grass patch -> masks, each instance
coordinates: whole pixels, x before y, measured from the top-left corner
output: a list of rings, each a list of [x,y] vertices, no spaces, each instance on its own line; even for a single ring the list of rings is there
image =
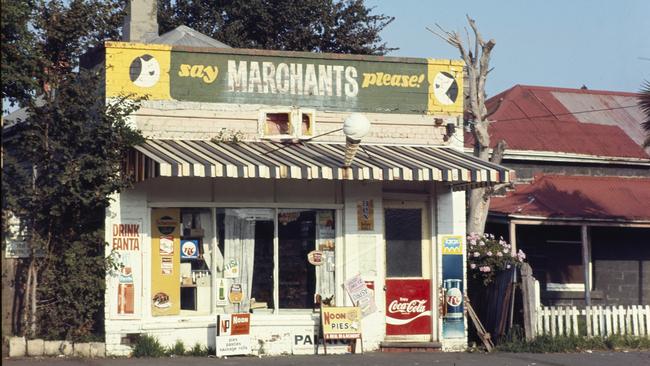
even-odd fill
[[[177,340],[174,345],[168,348],[166,352],[167,354],[168,355],[173,356],[171,355],[177,356],[181,356],[185,355],[186,352],[184,343],[180,340]]]
[[[206,347],[201,346],[199,343],[197,343],[185,354],[189,356],[202,357],[207,357],[209,354],[210,350]]]
[[[133,356],[138,358],[143,357],[161,357],[166,356],[167,353],[165,348],[160,343],[157,338],[146,334],[141,334],[137,339],[134,345],[133,350]]]
[[[606,337],[561,336],[539,336],[531,341],[526,341],[522,331],[517,328],[513,328],[513,330],[508,336],[504,337],[496,348],[500,351],[508,352],[549,353],[580,352],[587,350],[609,350],[613,351],[622,350],[650,350],[650,338],[645,338],[617,335]]]

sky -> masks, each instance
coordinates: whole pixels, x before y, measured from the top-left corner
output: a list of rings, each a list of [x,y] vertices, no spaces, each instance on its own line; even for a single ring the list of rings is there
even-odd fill
[[[366,0],[366,5],[374,8],[373,13],[394,16],[395,20],[382,31],[381,37],[391,47],[400,48],[388,55],[395,56],[435,58],[460,58],[457,50],[424,28],[435,28],[436,22],[448,30],[459,30],[463,35],[466,24],[465,13],[474,18],[484,39],[496,39],[490,65],[495,69],[489,74],[486,89],[489,97],[518,84],[578,88],[585,84],[589,89],[638,92],[644,80],[650,81],[650,0],[468,0],[454,2],[435,0]],[[3,110],[9,107],[3,102]]]
[[[474,18],[484,39],[496,39],[490,65],[494,70],[489,74],[486,89],[488,96],[492,96],[517,84],[577,88],[585,85],[590,89],[638,92],[644,80],[650,81],[650,0],[621,0],[617,1],[589,0],[541,0],[533,1],[497,0],[491,1],[465,0],[456,2],[433,0],[366,0],[367,6],[374,7],[373,13],[394,16],[395,20],[382,31],[381,36],[388,46],[400,48],[388,55],[395,56],[437,58],[460,58],[458,51],[424,27],[435,29],[436,23],[448,30],[456,30],[465,35],[465,26],[470,31],[465,17],[466,13]]]

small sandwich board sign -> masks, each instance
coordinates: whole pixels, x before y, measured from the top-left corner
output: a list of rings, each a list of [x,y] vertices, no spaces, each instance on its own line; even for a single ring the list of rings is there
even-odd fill
[[[360,307],[329,307],[321,306],[321,334],[324,341],[333,340],[349,339],[354,341],[352,348],[354,353],[357,338],[362,341],[361,321],[362,317]],[[326,342],[323,342],[325,353],[327,353],[327,349]],[[361,346],[363,351],[363,342]]]
[[[245,355],[250,354],[251,350],[250,335],[250,313],[235,313],[233,314],[221,314],[217,316],[216,356],[219,357],[235,355]]]

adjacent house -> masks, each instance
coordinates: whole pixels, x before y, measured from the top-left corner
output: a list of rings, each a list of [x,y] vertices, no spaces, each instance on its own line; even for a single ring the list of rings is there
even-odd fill
[[[649,150],[641,147],[645,135],[640,125],[643,115],[636,102],[636,94],[630,93],[517,85],[487,100],[489,117],[493,122],[489,131],[494,144],[503,138],[509,146],[502,163],[517,171],[517,183],[503,195],[492,198],[486,231],[507,237],[527,254],[535,276],[541,282],[541,300],[544,305],[573,304],[615,304],[626,305],[650,303],[650,161]],[[471,136],[466,133],[466,149],[471,145]]]

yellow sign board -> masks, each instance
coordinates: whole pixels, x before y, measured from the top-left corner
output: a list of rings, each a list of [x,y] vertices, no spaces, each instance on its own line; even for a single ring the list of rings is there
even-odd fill
[[[373,200],[363,200],[357,202],[357,223],[359,231],[370,231],[374,230],[374,213]]]
[[[321,324],[323,336],[324,339],[356,339],[361,338],[361,309],[358,307],[323,307],[321,310]]]
[[[170,100],[170,74],[171,46],[131,43],[119,43],[119,47],[113,47],[114,42],[107,42],[106,53],[106,97],[130,96],[135,98],[140,97],[146,97],[151,100]]]
[[[152,208],[151,271],[152,284],[151,289],[151,308],[153,316],[170,315],[176,315],[180,313],[180,209],[160,209]]]
[[[463,255],[463,236],[457,235],[446,235],[441,237],[442,251],[442,255]]]
[[[428,80],[428,114],[437,114],[445,112],[463,114],[463,69],[464,63],[461,61],[448,60],[447,65],[443,62],[447,60],[439,60],[429,59],[427,76]]]

